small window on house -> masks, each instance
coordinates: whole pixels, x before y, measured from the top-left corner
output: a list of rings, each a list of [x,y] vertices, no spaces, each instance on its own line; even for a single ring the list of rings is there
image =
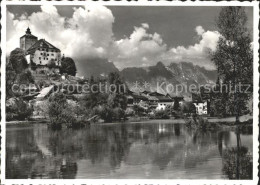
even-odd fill
[[[45,59],[48,60],[48,59],[49,58]]]
[[[46,55],[49,56],[49,54]]]
[[[42,63],[40,60],[40,65]]]
[[[53,56],[54,56],[54,54],[50,54]]]
[[[39,57],[39,60],[41,60],[41,57]]]

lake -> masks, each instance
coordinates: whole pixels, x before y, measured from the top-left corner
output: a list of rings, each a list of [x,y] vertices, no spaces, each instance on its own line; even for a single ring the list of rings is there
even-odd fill
[[[224,170],[227,163],[224,153],[229,149],[237,146],[236,132],[232,131],[212,131],[204,132],[192,130],[187,128],[182,124],[169,124],[157,122],[159,123],[121,123],[92,125],[86,128],[78,130],[64,129],[57,131],[49,130],[45,124],[32,124],[7,126],[6,139],[6,178],[13,179],[41,178],[56,179],[60,178],[67,179],[95,179],[99,178],[110,179],[126,178],[143,179],[225,179],[231,178],[231,174]],[[249,154],[252,153],[252,132],[240,134],[241,144]]]

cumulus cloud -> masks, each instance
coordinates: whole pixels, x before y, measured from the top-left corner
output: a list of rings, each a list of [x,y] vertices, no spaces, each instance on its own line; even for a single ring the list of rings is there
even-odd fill
[[[72,18],[68,18],[60,16],[55,6],[45,5],[41,7],[41,12],[36,12],[29,16],[23,15],[19,19],[14,19],[14,15],[9,12],[7,14],[7,51],[9,52],[16,47],[19,47],[19,38],[29,25],[31,30],[39,39],[44,38],[62,50],[62,52],[69,56],[80,58],[97,57],[105,57],[113,36],[112,27],[112,23],[114,22],[114,18],[110,10],[103,6],[90,6],[75,8]],[[8,30],[14,30],[11,32]]]
[[[170,48],[166,44],[159,33],[150,33],[149,26],[147,22],[133,28],[133,32],[128,36],[120,40],[116,40],[113,35],[112,26],[114,21],[114,17],[111,10],[103,6],[89,6],[74,8],[74,12],[71,18],[64,17],[59,14],[55,6],[48,5],[44,5],[39,12],[34,13],[29,16],[24,14],[17,18],[11,13],[7,11],[7,53],[19,46],[19,39],[24,33],[27,27],[30,26],[32,33],[39,38],[44,38],[51,43],[60,49],[66,56],[70,56],[81,61],[91,58],[103,58],[113,62],[119,69],[136,66],[137,67],[153,65],[159,61],[166,63],[186,61],[209,68],[214,68],[213,64],[207,57],[209,51],[215,51],[219,35],[219,33],[214,31],[205,31],[202,26],[198,26],[194,29],[200,39],[196,44],[187,47],[181,46]]]
[[[198,35],[202,35],[205,31],[202,26],[198,26],[195,28],[195,32],[196,31]]]
[[[166,52],[167,47],[158,33],[150,34],[147,32],[149,28],[149,26],[147,23],[143,23],[140,27],[135,27],[133,32],[129,37],[116,41],[115,40],[114,50],[110,57],[111,57],[111,59],[119,68],[135,66],[145,66],[152,65],[159,60],[162,53]]]
[[[157,33],[149,34],[149,24],[144,23],[139,27],[135,27],[133,32],[128,38],[122,39],[116,42],[116,51],[112,57],[116,65],[120,68],[135,66],[146,66],[153,65],[160,61],[164,62],[165,64],[169,64],[172,62],[176,62],[176,63],[184,61],[191,62],[196,65],[200,65],[209,69],[214,69],[215,67],[208,57],[210,51],[215,51],[220,34],[215,31],[205,31],[202,26],[196,26],[195,30],[197,34],[200,38],[199,42],[193,45],[187,46],[189,47],[180,46],[172,48],[168,48],[166,44],[163,41],[161,35]]]
[[[216,31],[202,31],[205,29],[201,28],[197,29],[199,27],[196,28],[197,34],[201,36],[201,40],[197,43],[193,45],[191,45],[187,47],[180,46],[173,48],[169,49],[169,51],[163,55],[164,60],[169,62],[172,61],[179,62],[184,61],[191,62],[196,65],[203,66],[208,69],[214,69],[215,67],[208,57],[209,53],[209,52],[217,50],[216,49],[218,40],[220,36],[220,34]]]

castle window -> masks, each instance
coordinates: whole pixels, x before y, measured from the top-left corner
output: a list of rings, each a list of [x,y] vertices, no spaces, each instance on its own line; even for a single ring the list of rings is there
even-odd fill
[[[41,64],[42,64],[41,60],[40,63]]]
[[[43,53],[40,54],[43,55]]]
[[[41,57],[39,57],[39,60],[41,60]]]
[[[44,59],[45,61],[45,58]]]
[[[47,59],[48,61],[48,58]]]
[[[46,55],[49,56],[49,54]]]

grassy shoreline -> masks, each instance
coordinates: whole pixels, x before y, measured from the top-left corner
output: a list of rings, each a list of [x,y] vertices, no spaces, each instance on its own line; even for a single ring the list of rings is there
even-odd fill
[[[144,120],[134,120],[136,121],[130,120],[123,122],[126,123],[155,123],[170,124],[174,124],[178,123],[185,124],[185,120],[183,119],[146,119]],[[37,120],[33,120],[15,121],[8,121],[7,120],[6,125],[14,125],[31,124],[48,123],[49,121],[49,119],[39,119]],[[211,117],[207,117],[208,122],[211,123],[234,123],[235,121],[235,117],[219,118]],[[251,116],[245,115],[240,117],[240,121],[243,122],[254,118]],[[116,122],[112,123],[94,123],[97,124],[112,124],[123,123],[121,122]]]

